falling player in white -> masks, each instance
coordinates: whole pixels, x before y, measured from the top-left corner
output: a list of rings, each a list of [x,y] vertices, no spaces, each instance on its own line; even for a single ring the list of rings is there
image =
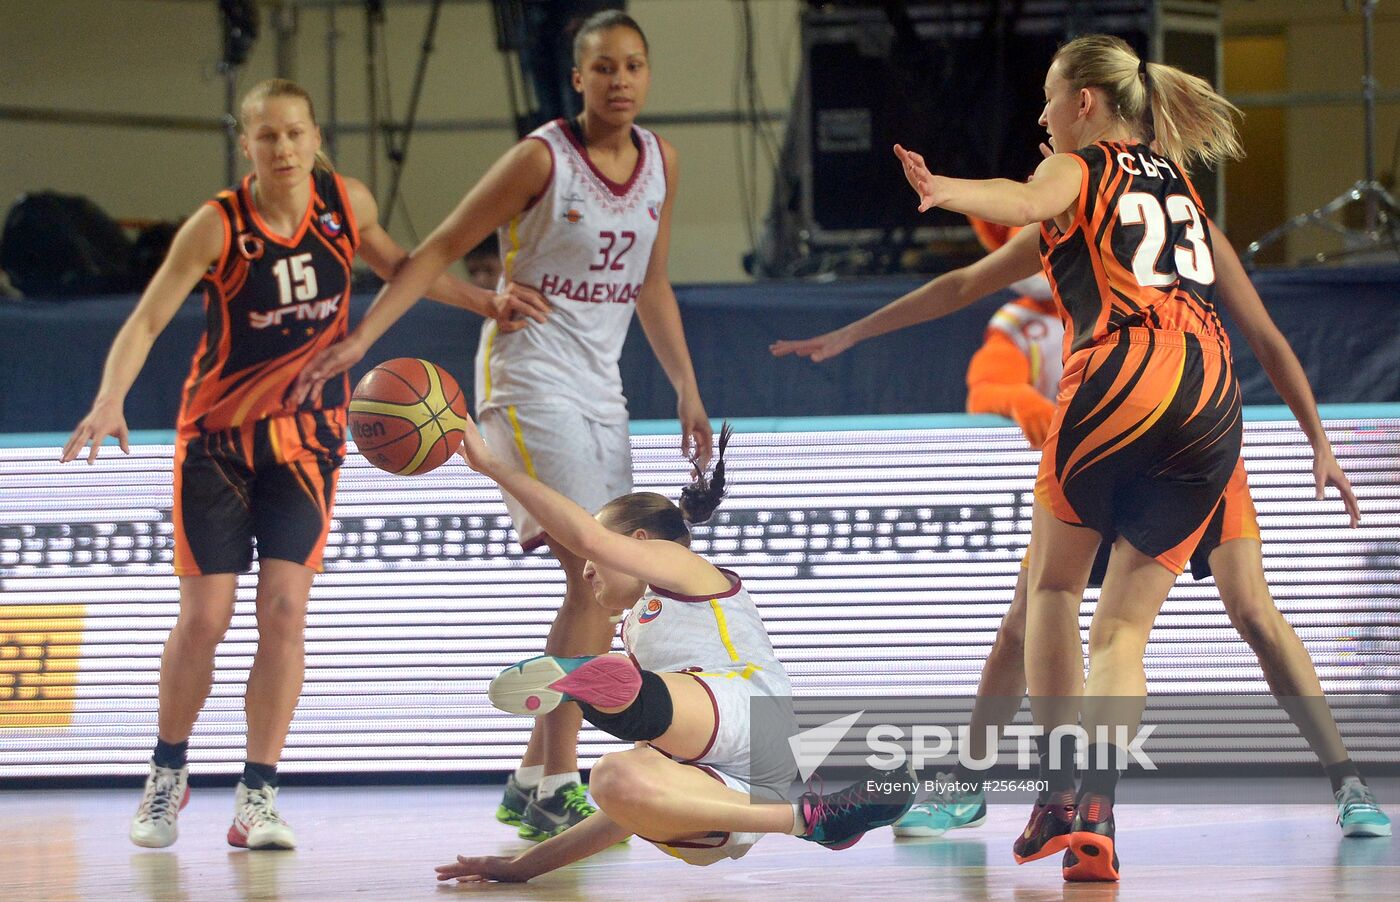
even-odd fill
[[[304,393],[358,361],[377,338],[415,302],[435,276],[496,229],[503,255],[502,293],[542,293],[552,307],[548,321],[517,333],[484,328],[477,356],[476,395],[482,431],[497,452],[511,455],[521,468],[591,512],[632,488],[627,414],[618,362],[634,309],[657,358],[677,393],[683,453],[688,449],[707,462],[713,435],[697,386],[667,268],[671,218],[677,182],[677,154],[669,144],[633,123],[646,99],[651,79],[647,42],[637,23],[621,11],[604,11],[583,22],[576,36],[573,83],[584,99],[582,116],[543,125],[500,158],[383,289],[363,321],[345,340],[308,364],[297,387]],[[537,722],[521,764],[508,783],[497,819],[519,827],[522,837],[540,840],[578,822],[590,812],[577,772],[576,747],[580,716],[573,705]],[[548,546],[566,573],[565,598],[545,644],[548,653],[570,656],[602,653],[608,649],[612,632],[606,613],[593,603],[583,572],[584,560],[561,545],[507,493],[506,502],[523,548]]]
[[[579,860],[636,834],[689,864],[704,865],[742,856],[766,833],[787,833],[837,850],[854,844],[868,829],[889,824],[906,811],[913,797],[913,783],[887,771],[869,771],[845,789],[823,795],[807,792],[795,804],[782,800],[797,771],[788,740],[797,733],[788,677],[777,658],[753,600],[737,574],[718,568],[690,550],[690,524],[707,520],[724,495],[724,452],[729,430],[723,431],[713,478],[700,469],[678,506],[655,492],[630,493],[608,502],[595,517],[526,473],[511,456],[494,453],[469,423],[462,453],[471,465],[518,499],[557,540],[588,560],[586,570],[596,605],[623,620],[622,631],[627,653],[577,657],[542,655],[505,669],[492,683],[488,693],[496,708],[535,717],[555,709],[581,708],[591,724],[636,747],[603,756],[592,769],[592,788],[601,809],[576,827],[514,856],[462,857],[437,869],[439,879],[523,881]],[[764,719],[760,737],[753,736],[755,717]],[[884,790],[864,778],[895,783]]]

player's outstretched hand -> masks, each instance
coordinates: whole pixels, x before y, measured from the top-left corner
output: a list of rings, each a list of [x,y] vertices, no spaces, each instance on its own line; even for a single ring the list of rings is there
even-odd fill
[[[297,408],[309,397],[319,397],[326,381],[351,367],[363,358],[365,349],[352,338],[347,338],[322,350],[307,363],[288,393],[288,401]]]
[[[514,282],[508,284],[503,291],[495,295],[492,301],[492,316],[501,332],[507,333],[526,328],[531,320],[542,324],[553,310],[544,295],[534,288]]]
[[[516,865],[514,858],[503,856],[486,856],[474,857],[458,856],[456,862],[435,868],[438,881],[456,880],[461,883],[474,882],[524,882],[529,879]]]
[[[810,358],[813,362],[821,362],[841,354],[856,343],[847,330],[842,328],[812,338],[797,340],[780,340],[770,344],[770,352],[778,357],[794,354],[798,356]]]
[[[489,477],[505,464],[504,460],[492,452],[483,439],[475,423],[469,416],[464,419],[463,426],[464,438],[458,453],[471,468]]]
[[[1316,490],[1316,498],[1321,501],[1324,497],[1324,489],[1328,485],[1335,487],[1339,492],[1350,518],[1350,525],[1354,528],[1358,526],[1360,521],[1360,512],[1358,503],[1348,479],[1329,447],[1315,453],[1313,468]]]
[[[87,415],[79,424],[61,452],[60,462],[66,463],[80,455],[90,442],[91,447],[87,457],[90,465],[95,463],[105,438],[111,436],[116,438],[123,453],[130,453],[128,429],[120,403],[98,401]]]
[[[919,212],[924,212],[938,205],[944,200],[938,190],[938,179],[929,170],[923,157],[918,153],[904,149],[901,145],[895,144],[894,151],[902,165],[906,179],[920,198]]]

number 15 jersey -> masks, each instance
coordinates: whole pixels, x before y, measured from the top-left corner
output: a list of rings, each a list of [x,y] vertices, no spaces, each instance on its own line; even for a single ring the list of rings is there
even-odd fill
[[[275,234],[263,220],[253,200],[253,175],[209,202],[220,214],[226,241],[220,257],[201,280],[207,325],[185,383],[177,429],[182,438],[234,428],[301,410],[338,409],[348,404],[348,377],[345,373],[327,380],[322,392],[294,408],[286,395],[304,366],[315,354],[347,335],[352,264],[360,239],[344,182],[335,172],[316,169],[310,177],[311,189],[308,205],[292,237]]]
[[[501,334],[492,320],[482,330],[476,361],[476,396],[479,411],[541,401],[566,404],[597,420],[614,423],[627,417],[618,363],[656,237],[667,188],[660,143],[652,132],[633,126],[632,138],[639,156],[629,181],[619,184],[605,177],[591,161],[575,125],[560,118],[537,129],[525,139],[542,141],[553,156],[549,182],[536,200],[498,232],[503,268],[502,285],[512,281],[537,288],[554,308],[546,323],[534,323],[516,332]]]
[[[1041,261],[1056,301],[1067,314],[1066,357],[1124,328],[1135,327],[1193,333],[1228,353],[1228,339],[1214,307],[1215,268],[1209,226],[1197,192],[1179,166],[1139,143],[1100,142],[1066,155],[1081,165],[1081,189],[1072,224],[1062,233],[1051,220],[1041,226]]]

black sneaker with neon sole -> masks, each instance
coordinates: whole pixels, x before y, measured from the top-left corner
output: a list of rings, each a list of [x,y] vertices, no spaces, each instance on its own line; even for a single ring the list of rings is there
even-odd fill
[[[573,782],[550,796],[542,799],[537,797],[528,803],[522,816],[518,834],[522,838],[533,841],[542,841],[556,835],[581,822],[598,810],[587,800],[587,787]]]
[[[872,769],[861,775],[845,789],[825,794],[811,792],[803,794],[798,802],[807,829],[799,838],[836,850],[846,849],[856,844],[868,831],[895,823],[909,811],[916,796],[918,784],[911,771],[887,771]]]
[[[1043,803],[1037,802],[1023,831],[1013,844],[1013,857],[1018,864],[1041,859],[1068,848],[1068,836],[1075,814],[1074,794],[1072,789],[1054,793]]]
[[[504,789],[502,799],[495,816],[498,821],[509,826],[520,827],[526,810],[534,796],[534,790],[525,788],[520,785],[513,774],[511,774]]]
[[[1086,794],[1079,799],[1074,820],[1067,838],[1068,844],[1061,867],[1065,881],[1080,882],[1111,882],[1120,880],[1120,867],[1115,845],[1115,828],[1111,801],[1108,797],[1096,794]]]

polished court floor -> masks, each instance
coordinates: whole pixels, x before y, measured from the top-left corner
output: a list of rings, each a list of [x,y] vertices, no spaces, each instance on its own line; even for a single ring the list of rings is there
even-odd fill
[[[1119,885],[1065,885],[1056,859],[1017,867],[1008,850],[1026,815],[1021,806],[993,805],[986,825],[927,840],[896,840],[887,829],[873,833],[849,851],[833,852],[784,836],[767,837],[743,860],[694,869],[637,840],[525,885],[438,885],[432,869],[459,854],[505,854],[525,845],[492,818],[499,791],[477,786],[292,788],[284,789],[280,806],[299,834],[300,846],[295,852],[250,852],[227,847],[224,837],[231,814],[231,789],[196,789],[181,819],[181,839],[167,851],[140,850],[126,841],[127,820],[138,798],[132,790],[0,792],[0,900],[49,900],[438,900],[480,898],[639,900],[841,899],[980,900],[1279,899],[1396,898],[1400,884],[1400,852],[1393,838],[1343,839],[1331,805],[1124,805],[1118,813],[1123,879]],[[1384,803],[1400,800],[1400,780],[1372,780]],[[1276,797],[1299,798],[1298,784]]]

